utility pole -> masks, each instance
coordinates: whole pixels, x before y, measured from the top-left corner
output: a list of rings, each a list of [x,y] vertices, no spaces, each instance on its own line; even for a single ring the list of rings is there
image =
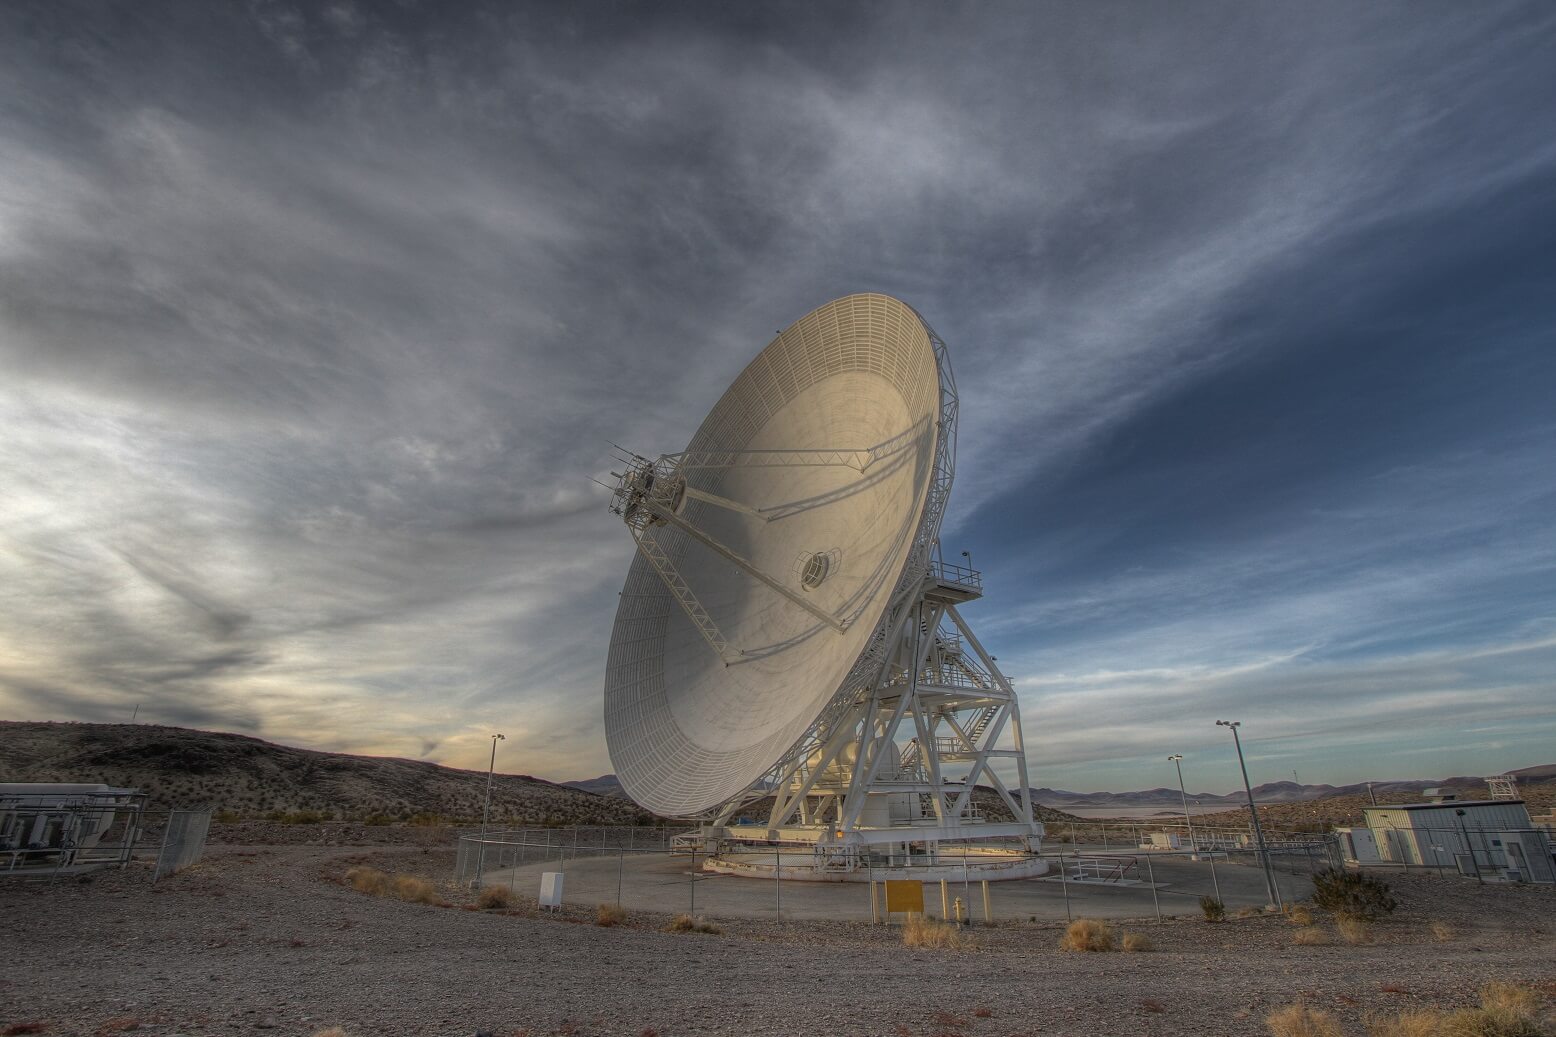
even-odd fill
[[[498,740],[505,740],[504,734],[496,733],[491,736],[492,740],[491,755],[485,792],[478,855],[475,886],[480,887],[484,873],[485,839],[488,823],[490,802],[495,766],[495,754]]]
[[[1217,720],[1216,725],[1228,727],[1232,732],[1247,795],[1253,826],[1266,881],[1269,902],[1277,906],[1283,906],[1273,878],[1269,856],[1259,819],[1240,744],[1239,730],[1240,721]]]

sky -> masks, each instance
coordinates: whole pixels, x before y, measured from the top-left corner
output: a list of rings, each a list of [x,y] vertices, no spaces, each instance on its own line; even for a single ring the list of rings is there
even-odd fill
[[[942,540],[985,572],[986,596],[964,612],[1020,690],[1034,785],[1086,790],[1171,786],[1176,752],[1192,789],[1224,793],[1241,781],[1221,718],[1241,720],[1252,781],[1332,782],[1487,773],[1556,761],[1556,72],[1556,9],[1544,4],[423,4],[8,3],[0,13],[0,719],[156,722],[235,731],[294,745],[484,766],[491,732],[505,732],[497,768],[565,780],[608,772],[601,707],[606,644],[633,547],[600,486],[616,442],[644,454],[678,451],[729,382],[778,329],[844,293],[882,291],[914,305],[948,343],[961,399],[957,480]]]

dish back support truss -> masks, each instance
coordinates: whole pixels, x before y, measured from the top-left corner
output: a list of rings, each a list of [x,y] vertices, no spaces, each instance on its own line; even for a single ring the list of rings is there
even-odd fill
[[[895,649],[885,660],[868,693],[857,698],[829,731],[817,731],[817,749],[769,778],[774,800],[762,837],[848,846],[883,842],[964,840],[1013,835],[1033,847],[1043,831],[1033,817],[1017,695],[955,606],[979,596],[980,575],[971,570],[932,562],[909,606],[889,634]],[[1013,818],[1008,824],[988,823],[972,800],[978,782],[987,780]],[[993,765],[1003,759],[1015,764],[1016,789],[1011,789]],[[728,804],[714,820],[715,827],[725,826],[743,803]],[[872,797],[886,797],[885,809],[870,809]],[[998,747],[1008,732],[1010,748]]]

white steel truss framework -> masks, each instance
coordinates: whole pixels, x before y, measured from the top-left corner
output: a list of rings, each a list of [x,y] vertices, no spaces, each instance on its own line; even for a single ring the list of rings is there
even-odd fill
[[[814,731],[815,749],[717,813],[713,827],[722,830],[741,809],[759,796],[774,798],[766,823],[745,837],[782,841],[812,842],[847,852],[879,842],[971,841],[993,837],[1014,837],[1035,849],[1044,829],[1034,820],[1017,695],[956,607],[979,596],[979,573],[934,561],[908,608],[901,611],[887,636],[890,647],[874,681],[827,729]],[[990,785],[1010,815],[1010,821],[996,822],[984,817],[972,795],[977,784]],[[995,766],[1003,760],[1013,765],[1014,789]]]

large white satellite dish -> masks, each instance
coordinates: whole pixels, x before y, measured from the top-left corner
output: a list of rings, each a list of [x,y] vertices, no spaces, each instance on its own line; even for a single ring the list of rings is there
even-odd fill
[[[989,768],[994,741],[1015,709],[1015,696],[986,655],[972,664],[944,653],[962,638],[940,630],[957,603],[978,595],[974,573],[940,565],[932,556],[952,477],[957,400],[944,345],[912,308],[883,294],[859,294],[832,301],[783,330],[738,376],[680,454],[626,458],[612,501],[639,547],[621,595],[607,662],[605,717],[609,753],[624,790],[640,805],[668,817],[713,817],[722,826],[744,802],[776,794],[768,836],[826,843],[857,842],[887,808],[883,794],[903,813],[924,816],[904,801],[933,776],[936,794],[944,790],[936,746],[959,736],[971,747],[994,726],[987,751],[958,795]],[[1022,757],[1017,796],[993,779],[1016,812],[1021,835],[1036,838]],[[948,798],[928,816],[959,832],[971,793],[947,819]],[[945,678],[952,697],[930,704],[931,677]],[[898,746],[897,732],[911,715],[917,738]],[[875,716],[890,703],[888,725]]]

